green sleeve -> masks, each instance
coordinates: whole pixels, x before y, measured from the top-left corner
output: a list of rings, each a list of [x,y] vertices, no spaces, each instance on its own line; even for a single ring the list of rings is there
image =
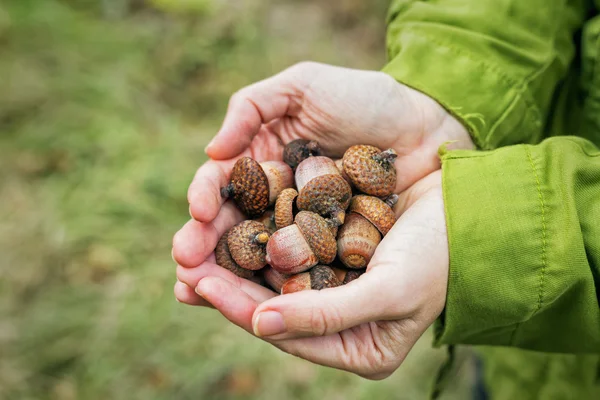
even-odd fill
[[[576,137],[559,137],[546,140],[538,145],[517,145],[490,151],[453,151],[442,155],[443,182],[450,250],[450,273],[446,307],[443,317],[437,323],[436,344],[477,344],[511,346],[547,352],[600,353],[600,151],[590,142]]]
[[[584,0],[394,0],[389,13],[387,38],[389,63],[383,70],[397,80],[422,92],[435,99],[464,123],[480,149],[492,149],[500,146],[519,143],[536,143],[541,140],[544,126],[558,84],[565,76],[575,53],[573,35],[585,20],[588,1]]]

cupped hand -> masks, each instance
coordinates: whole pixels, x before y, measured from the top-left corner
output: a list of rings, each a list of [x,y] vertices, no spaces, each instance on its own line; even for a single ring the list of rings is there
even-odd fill
[[[397,82],[388,75],[381,72],[355,70],[309,62],[304,62],[291,67],[277,75],[242,89],[232,96],[222,127],[206,150],[211,159],[198,170],[189,188],[188,197],[192,219],[174,236],[173,259],[183,267],[196,267],[205,262],[212,253],[220,236],[244,217],[220,196],[220,188],[227,184],[230,170],[237,159],[243,156],[249,156],[259,161],[281,160],[283,144],[299,138],[318,141],[327,156],[340,157],[347,148],[356,144],[370,144],[384,149],[392,147],[399,154],[395,164],[398,172],[397,194],[440,167],[437,148],[445,142],[452,141],[455,148],[472,148],[473,144],[465,128],[435,101],[423,94]]]
[[[287,352],[316,363],[349,371],[370,379],[383,379],[398,368],[416,341],[441,313],[445,304],[449,258],[443,200],[441,186],[441,171],[436,171],[401,194],[395,209],[400,218],[378,247],[365,273],[358,279],[344,286],[316,291],[306,291],[279,296],[258,284],[240,278],[212,263],[207,263],[201,268],[178,268],[179,283],[176,292],[180,301],[197,304],[193,297],[186,298],[186,291],[198,294],[216,308],[233,323]]]
[[[398,255],[389,258],[383,254],[406,251],[407,258],[421,247],[409,248],[404,227],[420,230],[418,223],[411,225],[412,214],[427,214],[424,210],[433,203],[433,195],[423,196],[400,221],[379,247],[366,275],[343,288],[284,296],[274,299],[275,293],[250,281],[239,278],[215,264],[214,249],[223,232],[245,218],[231,202],[224,202],[220,195],[220,188],[226,185],[233,165],[240,156],[249,156],[259,161],[281,159],[283,144],[298,138],[318,141],[325,154],[336,158],[353,144],[370,144],[382,148],[394,148],[399,155],[395,164],[399,172],[395,193],[402,193],[403,205],[397,206],[398,214],[412,204],[414,196],[433,178],[414,184],[440,167],[437,148],[445,142],[454,141],[454,148],[472,148],[473,144],[465,129],[435,101],[379,72],[361,71],[303,62],[275,76],[240,90],[231,99],[223,125],[206,150],[211,159],[198,170],[188,192],[192,219],[174,236],[173,257],[178,264],[175,294],[178,300],[191,305],[214,306],[233,322],[263,337],[269,336],[266,326],[277,317],[269,312],[251,320],[257,308],[273,302],[285,302],[298,312],[304,311],[310,320],[299,314],[293,318],[282,310],[287,332],[282,337],[319,334],[328,336],[288,340],[274,337],[267,339],[284,350],[315,362],[352,371],[364,376],[377,377],[390,371],[391,360],[398,364],[406,353],[399,352],[395,358],[388,352],[398,350],[391,343],[395,340],[416,339],[411,332],[422,332],[437,312],[429,312],[428,318],[416,312],[416,292],[425,286],[445,289],[446,272],[432,280],[423,279],[429,269],[420,270],[410,257],[402,264]],[[311,307],[332,293],[340,293],[340,304],[355,314],[344,316],[335,309],[332,318],[318,315],[319,309]],[[401,264],[416,274],[404,274],[388,292],[379,290],[394,280],[382,271],[402,271]],[[388,307],[389,314],[375,316],[382,308],[373,298],[404,306],[401,311]],[[397,298],[399,290],[407,294],[401,303]],[[402,241],[397,247],[391,247],[395,236]],[[421,254],[424,258],[432,257],[431,248]],[[351,337],[356,347],[346,347]],[[416,246],[427,242],[418,237]],[[346,332],[338,335],[328,335],[337,331]]]

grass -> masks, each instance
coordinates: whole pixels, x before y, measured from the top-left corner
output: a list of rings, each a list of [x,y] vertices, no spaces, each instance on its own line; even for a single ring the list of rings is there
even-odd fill
[[[219,126],[229,95],[240,87],[275,73],[298,61],[309,59],[357,68],[378,69],[384,64],[384,19],[387,2],[350,0],[336,2],[176,0],[7,0],[0,5],[0,234],[0,399],[316,399],[424,398],[444,353],[430,348],[430,335],[423,339],[397,374],[384,382],[370,382],[342,372],[315,366],[281,353],[226,322],[215,311],[185,307],[173,299],[174,267],[170,254],[172,234],[188,219],[186,190],[196,168],[206,159],[202,150]],[[459,398],[466,388],[463,378],[448,391],[448,398]]]

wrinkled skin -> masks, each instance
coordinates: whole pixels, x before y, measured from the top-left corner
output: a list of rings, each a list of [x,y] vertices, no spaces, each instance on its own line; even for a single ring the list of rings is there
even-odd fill
[[[348,69],[313,63],[301,63],[275,76],[242,89],[232,96],[223,125],[206,150],[211,159],[198,170],[188,192],[192,219],[173,237],[173,258],[178,263],[175,295],[179,301],[192,305],[213,307],[235,324],[287,352],[316,363],[346,370],[371,379],[382,379],[397,369],[416,341],[444,309],[448,276],[448,248],[437,149],[443,142],[454,141],[452,148],[472,148],[473,144],[466,130],[434,100],[397,82],[383,73]],[[250,156],[260,161],[281,159],[283,144],[298,138],[317,140],[326,155],[338,157],[353,144],[369,144],[382,148],[394,148],[399,155],[395,165],[399,172],[395,192],[401,195],[394,211],[400,218],[378,247],[364,276],[344,286],[317,291],[308,291],[281,296],[253,282],[238,277],[215,264],[214,249],[220,236],[244,217],[230,202],[224,203],[218,190],[227,183],[229,171],[239,156]],[[285,333],[274,334],[275,328],[284,326]]]

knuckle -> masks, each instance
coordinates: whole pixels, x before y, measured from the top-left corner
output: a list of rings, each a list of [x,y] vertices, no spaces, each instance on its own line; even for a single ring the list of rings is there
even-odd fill
[[[312,333],[321,336],[323,336],[341,331],[344,326],[344,321],[342,315],[336,307],[330,305],[326,307],[320,306],[313,306],[310,311],[310,316],[309,327]]]
[[[310,328],[313,333],[319,336],[323,336],[327,334],[329,325],[327,313],[320,307],[312,307],[310,315]]]

